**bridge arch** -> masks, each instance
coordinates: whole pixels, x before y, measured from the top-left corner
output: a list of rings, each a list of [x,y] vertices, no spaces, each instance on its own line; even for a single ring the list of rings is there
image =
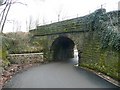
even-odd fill
[[[74,50],[75,44],[73,40],[66,36],[60,36],[55,39],[54,40],[52,43],[51,47],[50,48],[51,53],[52,51],[52,56],[53,60],[56,60],[54,61],[58,60],[57,61],[59,60],[62,60],[72,58],[74,57]]]

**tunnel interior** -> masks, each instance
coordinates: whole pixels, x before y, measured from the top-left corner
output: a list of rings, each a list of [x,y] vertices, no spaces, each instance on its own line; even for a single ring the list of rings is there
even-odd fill
[[[52,54],[53,60],[57,61],[66,60],[70,58],[73,58],[74,56],[74,47],[75,45],[73,41],[69,38],[65,36],[60,36],[56,39],[55,39],[53,43],[52,42],[51,50],[53,54],[53,56]]]

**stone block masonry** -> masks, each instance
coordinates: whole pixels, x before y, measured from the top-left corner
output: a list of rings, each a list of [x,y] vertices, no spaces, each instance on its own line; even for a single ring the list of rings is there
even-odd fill
[[[119,77],[120,68],[119,70],[120,66],[119,59],[120,61],[120,47],[119,49],[120,43],[119,44],[120,39],[119,37],[120,32],[118,28],[120,25],[120,10],[112,11],[108,12],[107,13],[105,9],[99,9],[94,12],[82,17],[75,18],[68,20],[63,21],[55,23],[47,24],[49,25],[38,26],[36,29],[32,30],[29,31],[31,36],[31,43],[35,44],[36,42],[37,44],[42,46],[41,47],[46,50],[43,50],[44,54],[45,52],[44,56],[46,60],[55,60],[53,59],[54,54],[51,48],[51,46],[52,48],[56,39],[57,41],[59,37],[63,36],[68,38],[72,40],[77,47],[78,51],[82,52],[81,55],[80,65],[94,70],[99,71],[115,79],[120,81],[120,75]]]
[[[8,58],[11,63],[14,64],[29,64],[38,63],[42,63],[43,61],[43,53],[28,53],[24,54],[9,54]]]

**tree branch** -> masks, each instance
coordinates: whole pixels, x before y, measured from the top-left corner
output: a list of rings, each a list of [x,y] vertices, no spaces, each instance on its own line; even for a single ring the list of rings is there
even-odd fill
[[[8,13],[10,9],[12,0],[10,0],[10,4],[8,3],[5,5],[8,6],[7,12],[6,13],[5,18],[3,22],[3,24],[1,28],[1,32],[2,34],[3,30],[7,17]],[[6,8],[7,8],[7,7],[6,6]],[[4,18],[4,15],[3,16]]]
[[[4,9],[1,13],[0,15],[1,16],[1,14],[2,14],[2,17],[0,21],[0,26],[1,26],[2,21],[4,17],[5,11],[7,7],[9,4],[6,4],[5,8]],[[3,14],[2,14],[3,13]]]
[[[21,2],[13,2],[10,4],[15,4],[18,3],[26,6],[28,5]]]
[[[16,4],[17,3],[27,6],[28,5],[21,2],[15,2],[17,1],[13,2],[11,1],[13,0],[6,0],[4,4],[3,5],[7,4],[6,5],[5,8],[3,10],[0,14],[0,17],[2,14],[2,17],[0,21],[1,30],[0,31],[2,34],[4,26],[8,15],[8,13],[12,4]]]

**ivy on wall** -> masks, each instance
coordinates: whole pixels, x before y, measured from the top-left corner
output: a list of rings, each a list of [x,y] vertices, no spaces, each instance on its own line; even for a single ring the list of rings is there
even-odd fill
[[[82,54],[83,57],[81,61],[81,66],[84,66],[93,69],[97,71],[99,71],[117,80],[120,80],[119,74],[120,70],[119,71],[120,65],[120,61],[119,63],[120,57],[120,33],[119,28],[120,22],[119,24],[118,20],[120,17],[118,17],[118,13],[120,13],[120,12],[116,11],[114,11],[112,12],[104,13],[100,15],[95,15],[95,17],[93,21],[92,22],[92,28],[89,33],[89,37],[86,38],[84,42],[84,45],[83,50],[84,50]],[[97,12],[96,14],[98,14]]]
[[[119,26],[120,22],[118,22],[118,20],[120,17],[120,16],[117,15],[120,13],[119,11],[114,12],[116,11],[113,12],[111,14],[111,12],[103,14],[104,15],[99,16],[96,20],[96,21],[94,25],[95,30],[97,30],[99,36],[101,41],[102,46],[100,47],[104,49],[106,48],[110,48],[109,47],[114,50],[120,52],[120,35]]]

